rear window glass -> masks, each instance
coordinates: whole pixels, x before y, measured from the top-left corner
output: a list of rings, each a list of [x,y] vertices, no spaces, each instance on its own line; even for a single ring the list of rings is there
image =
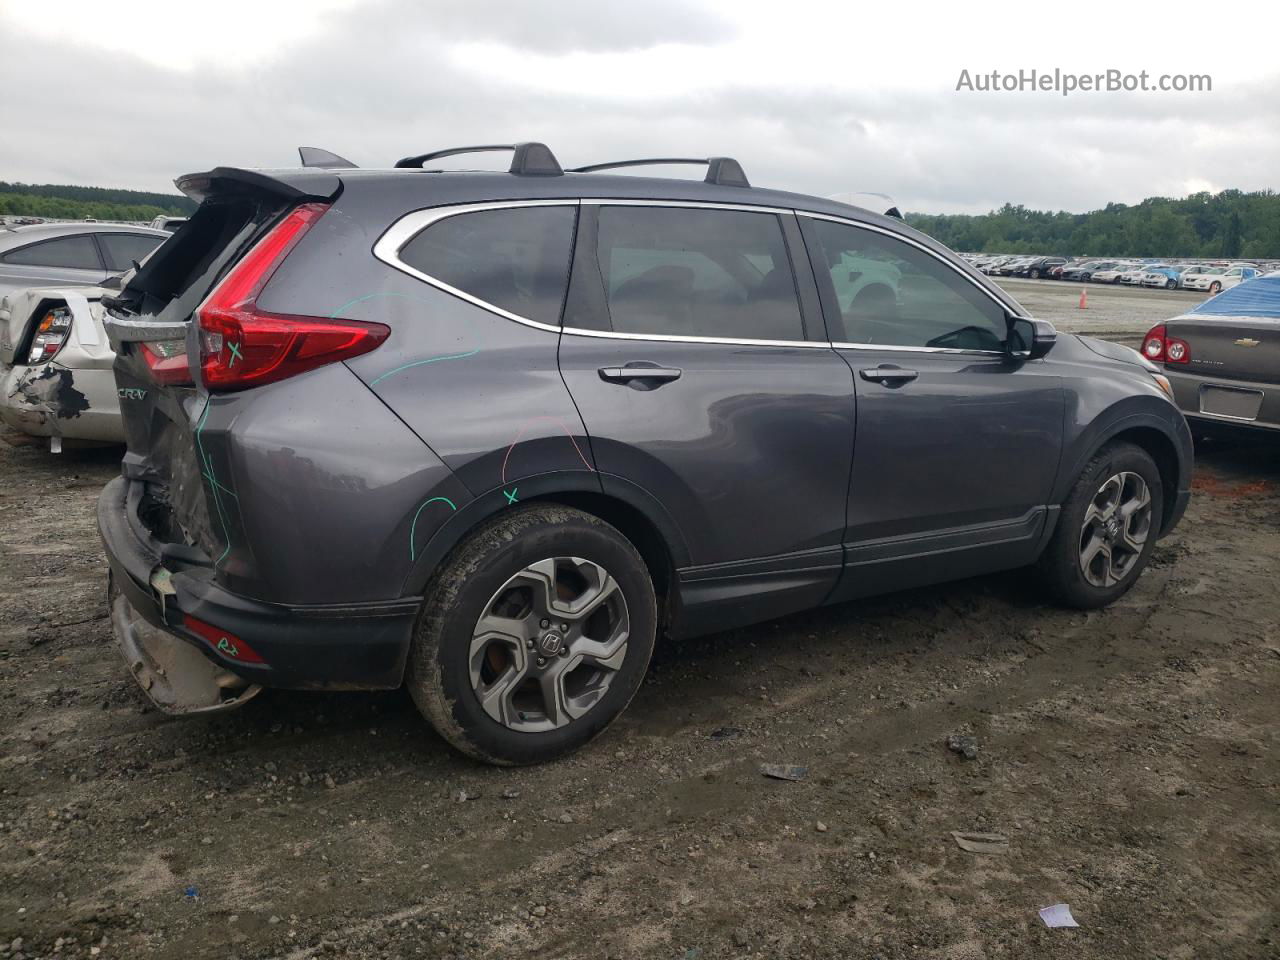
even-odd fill
[[[513,208],[460,214],[443,219],[423,230],[400,251],[399,258],[407,265],[462,292],[519,317],[551,325],[559,325],[568,276],[576,207],[566,205]]]
[[[93,240],[88,235],[77,235],[36,243],[8,253],[3,258],[3,262],[10,264],[92,270],[101,270],[102,268]]]
[[[690,336],[736,339],[803,340],[804,332],[793,276],[780,224],[774,214],[672,207],[604,206],[599,211],[598,254],[612,330],[635,334]]]
[[[116,272],[128,270],[132,267],[133,261],[143,261],[165,238],[139,234],[116,234],[104,233],[99,235],[107,265],[107,269]]]

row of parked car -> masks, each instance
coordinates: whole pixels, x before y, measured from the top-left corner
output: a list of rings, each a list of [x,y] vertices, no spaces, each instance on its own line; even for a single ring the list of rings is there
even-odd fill
[[[1197,290],[1215,294],[1266,272],[1266,267],[1255,263],[1229,262],[1164,262],[1156,260],[1106,260],[1078,258],[1071,260],[1062,257],[1005,255],[989,256],[970,254],[963,257],[986,275],[1118,284],[1156,288]]]

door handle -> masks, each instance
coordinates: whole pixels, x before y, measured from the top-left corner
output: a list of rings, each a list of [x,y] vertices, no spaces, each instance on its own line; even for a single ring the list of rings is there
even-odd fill
[[[605,367],[599,368],[598,372],[601,379],[609,382],[624,383],[635,381],[648,380],[662,382],[669,382],[681,378],[682,370],[678,368],[668,368],[656,366],[627,365],[623,367]]]
[[[919,375],[917,371],[889,365],[883,365],[873,368],[865,368],[860,371],[860,376],[865,380],[876,382],[889,386],[899,385],[917,379]]]

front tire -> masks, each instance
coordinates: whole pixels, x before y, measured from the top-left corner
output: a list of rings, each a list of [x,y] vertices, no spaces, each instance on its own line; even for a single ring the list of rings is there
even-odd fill
[[[613,527],[588,513],[553,504],[529,504],[500,514],[479,528],[451,553],[431,582],[410,654],[405,682],[417,706],[445,740],[464,753],[489,763],[511,765],[544,762],[576,750],[602,732],[626,707],[640,687],[654,647],[657,619],[655,594],[647,566],[632,544]]]
[[[1080,609],[1095,609],[1109,605],[1129,590],[1145,568],[1157,538],[1162,515],[1162,488],[1159,470],[1148,453],[1135,445],[1122,442],[1106,445],[1088,462],[1064,503],[1055,532],[1040,559],[1038,569],[1050,593],[1064,605]]]
[[[1222,291],[1222,283],[1215,281],[1209,285],[1208,292],[1212,295],[1216,295]]]

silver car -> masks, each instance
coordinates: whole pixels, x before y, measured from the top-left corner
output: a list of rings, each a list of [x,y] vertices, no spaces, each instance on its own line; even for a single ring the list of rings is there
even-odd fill
[[[49,438],[52,451],[60,451],[63,439],[113,443],[124,442],[119,401],[112,368],[115,356],[103,328],[101,299],[104,294],[118,292],[120,278],[107,279],[105,287],[34,287],[0,296],[0,420],[25,434]]]
[[[0,227],[0,295],[36,286],[97,286],[108,278],[130,269],[134,261],[140,261],[172,234],[163,230],[125,224],[80,223],[47,223],[14,227]]]

